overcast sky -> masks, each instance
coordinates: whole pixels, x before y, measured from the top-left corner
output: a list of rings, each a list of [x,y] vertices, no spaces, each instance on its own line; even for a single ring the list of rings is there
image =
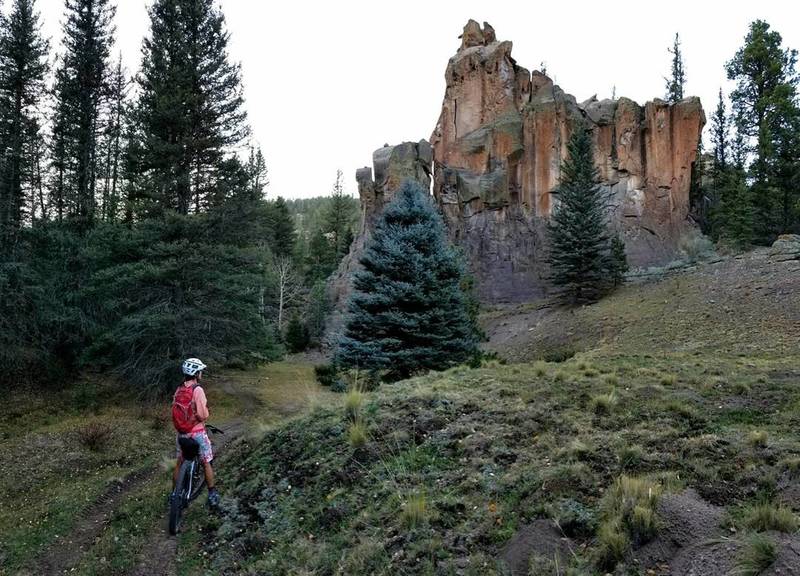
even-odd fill
[[[534,70],[543,61],[558,84],[581,101],[593,95],[609,98],[615,85],[617,96],[627,96],[641,102],[664,95],[664,77],[669,71],[670,57],[667,52],[676,31],[681,34],[689,94],[700,96],[709,117],[720,85],[728,89],[723,66],[741,44],[751,20],[763,18],[782,34],[786,46],[800,49],[800,3],[777,0],[712,2],[673,0],[669,2],[626,1],[606,2],[518,2],[496,0],[304,1],[221,0],[231,37],[231,59],[242,63],[248,111],[255,139],[266,155],[270,176],[269,196],[304,197],[329,194],[338,167],[344,171],[346,191],[355,194],[354,172],[359,167],[371,164],[372,151],[384,144],[429,138],[437,121],[444,92],[444,74],[447,62],[459,46],[458,36],[469,17],[492,24],[500,40],[513,40],[513,56],[521,66]],[[139,66],[141,40],[148,30],[147,0],[118,0],[117,44],[130,71]],[[45,31],[57,47],[63,18],[63,0],[39,0]]]

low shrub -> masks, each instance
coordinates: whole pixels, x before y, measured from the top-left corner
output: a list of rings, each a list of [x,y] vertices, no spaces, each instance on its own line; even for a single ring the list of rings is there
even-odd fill
[[[661,487],[645,479],[631,477],[622,475],[607,492],[601,503],[602,522],[598,531],[598,561],[600,566],[608,571],[623,557],[628,545],[639,546],[651,540],[657,532],[656,509],[661,492]]]
[[[597,526],[597,519],[593,509],[585,506],[582,503],[570,498],[559,501],[553,508],[552,515],[554,519],[565,534],[570,537],[588,538],[595,534]]]
[[[761,430],[754,430],[749,433],[748,437],[748,441],[752,446],[757,448],[761,448],[766,446],[768,441],[768,432]]]
[[[593,412],[599,416],[605,416],[611,414],[618,401],[615,391],[613,390],[607,394],[597,395],[592,397],[590,405]]]
[[[314,367],[314,371],[315,377],[319,384],[325,387],[332,387],[337,380],[338,372],[337,368],[331,364],[326,364],[322,365],[318,365]]]
[[[108,447],[112,434],[112,427],[106,423],[100,422],[90,422],[79,427],[77,430],[78,439],[82,446],[94,452],[102,452]]]
[[[679,241],[679,248],[689,262],[694,263],[710,259],[715,256],[714,245],[712,241],[707,237],[698,232],[694,231],[683,235]]]

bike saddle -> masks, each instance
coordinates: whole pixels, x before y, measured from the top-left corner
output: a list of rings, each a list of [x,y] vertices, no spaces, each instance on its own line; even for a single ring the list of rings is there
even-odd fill
[[[198,442],[194,439],[190,437],[179,437],[178,441],[183,457],[187,460],[191,460],[196,458],[199,452],[200,447]]]

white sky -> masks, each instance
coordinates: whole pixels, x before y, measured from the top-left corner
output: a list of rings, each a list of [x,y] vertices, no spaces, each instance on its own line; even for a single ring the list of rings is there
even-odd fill
[[[220,0],[231,35],[230,57],[242,63],[248,110],[254,136],[264,151],[270,174],[269,196],[304,197],[329,194],[338,168],[344,170],[346,191],[355,195],[354,170],[371,163],[372,151],[386,143],[429,138],[438,118],[444,90],[444,74],[447,62],[459,46],[458,35],[469,18],[492,24],[500,40],[514,41],[513,55],[520,65],[533,70],[543,61],[558,84],[581,101],[596,93],[599,98],[610,97],[614,85],[618,96],[628,96],[641,103],[662,96],[671,58],[667,51],[677,30],[681,36],[687,75],[687,93],[701,96],[708,117],[714,108],[719,86],[728,87],[723,66],[741,44],[751,20],[763,18],[782,34],[786,46],[800,49],[800,2],[783,0],[733,1],[672,0],[668,3],[625,0],[613,2],[552,2],[488,0],[317,1]],[[147,0],[118,0],[117,26],[118,46],[130,71],[139,67],[141,40],[148,27]],[[46,33],[58,47],[64,0],[38,0]]]

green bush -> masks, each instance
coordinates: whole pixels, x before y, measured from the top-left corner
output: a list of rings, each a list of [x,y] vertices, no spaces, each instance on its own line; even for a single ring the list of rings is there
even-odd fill
[[[338,372],[337,368],[333,364],[315,365],[314,370],[315,378],[319,384],[325,387],[332,387],[337,380]]]

